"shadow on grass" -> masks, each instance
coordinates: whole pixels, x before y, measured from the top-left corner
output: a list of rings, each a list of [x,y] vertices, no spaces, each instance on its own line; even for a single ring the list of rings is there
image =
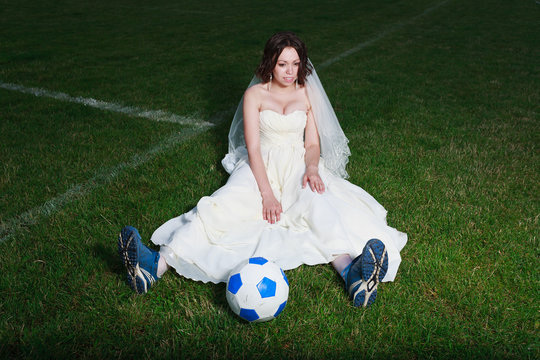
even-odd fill
[[[100,259],[103,263],[111,273],[115,273],[121,275],[125,275],[125,270],[116,250],[112,252],[110,246],[106,246],[102,244],[98,243],[93,246],[94,253],[98,259]],[[116,241],[115,246],[116,248]]]
[[[219,309],[226,313],[230,316],[236,318],[240,322],[246,323],[232,311],[227,301],[226,296],[226,284],[224,283],[217,284],[211,285],[212,301],[215,306]]]

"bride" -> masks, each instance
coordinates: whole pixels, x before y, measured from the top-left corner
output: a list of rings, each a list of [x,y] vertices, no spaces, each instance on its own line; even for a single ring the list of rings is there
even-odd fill
[[[252,81],[239,105],[231,126],[229,137],[229,152],[222,162],[230,176],[226,184],[210,196],[203,197],[191,211],[168,221],[155,231],[150,240],[161,248],[155,251],[143,245],[138,231],[130,225],[121,230],[118,241],[118,251],[127,270],[128,285],[139,294],[146,293],[171,266],[182,276],[204,282],[226,282],[230,271],[240,262],[254,256],[262,256],[276,263],[286,271],[305,264],[331,263],[344,280],[347,293],[355,306],[369,306],[375,301],[379,281],[394,281],[401,259],[400,252],[407,241],[407,235],[387,225],[385,209],[368,193],[347,181],[345,167],[350,153],[346,138],[307,54],[305,44],[292,32],[279,32],[267,41],[261,62]]]

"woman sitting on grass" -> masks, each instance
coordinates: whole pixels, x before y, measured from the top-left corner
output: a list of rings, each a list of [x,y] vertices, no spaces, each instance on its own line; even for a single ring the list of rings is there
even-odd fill
[[[370,306],[376,298],[378,282],[394,280],[401,259],[399,253],[406,243],[407,235],[387,226],[385,209],[363,189],[343,179],[347,177],[345,167],[350,153],[345,136],[316,73],[308,59],[305,44],[291,31],[274,34],[267,42],[260,65],[237,110],[229,135],[229,152],[222,163],[230,175],[226,184],[210,196],[203,197],[191,211],[165,223],[154,232],[150,241],[160,246],[159,253],[143,245],[138,231],[130,225],[121,230],[118,242],[119,253],[126,268],[128,283],[136,293],[146,293],[171,266],[182,276],[204,282],[226,282],[230,271],[239,263],[251,257],[261,256],[276,263],[285,270],[296,268],[302,264],[312,265],[331,262],[345,282],[345,287],[355,306]]]

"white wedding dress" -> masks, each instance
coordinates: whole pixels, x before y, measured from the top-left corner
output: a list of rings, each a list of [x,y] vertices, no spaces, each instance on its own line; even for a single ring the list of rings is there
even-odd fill
[[[260,111],[260,136],[261,150],[270,183],[276,197],[281,203],[283,211],[280,221],[275,224],[270,224],[262,218],[262,199],[246,155],[237,163],[226,184],[210,196],[203,197],[191,211],[167,222],[157,229],[152,236],[151,241],[161,246],[160,253],[169,265],[184,277],[205,282],[226,282],[231,269],[249,257],[262,256],[276,263],[285,270],[296,268],[302,264],[312,265],[332,262],[339,254],[348,254],[353,258],[360,254],[367,241],[373,238],[382,240],[388,252],[389,267],[383,281],[393,281],[401,261],[400,252],[407,241],[407,235],[387,225],[386,220],[386,211],[374,198],[361,188],[329,172],[321,159],[318,170],[327,190],[322,194],[314,193],[309,186],[302,188],[302,180],[305,170],[303,137],[307,116],[302,110],[283,115],[270,110]]]

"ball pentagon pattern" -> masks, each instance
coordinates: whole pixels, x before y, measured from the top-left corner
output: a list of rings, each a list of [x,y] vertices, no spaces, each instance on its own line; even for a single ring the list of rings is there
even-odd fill
[[[262,298],[267,298],[275,296],[276,292],[276,282],[266,277],[264,277],[256,286],[258,290],[261,297]]]
[[[253,257],[241,263],[232,270],[229,276],[226,293],[227,299],[232,311],[243,319],[249,322],[261,322],[273,319],[279,315],[285,307],[288,299],[289,285],[288,280],[282,269],[274,263],[262,257]]]
[[[230,277],[228,284],[228,292],[229,290],[232,294],[236,294],[242,285],[241,275],[238,273]]]

